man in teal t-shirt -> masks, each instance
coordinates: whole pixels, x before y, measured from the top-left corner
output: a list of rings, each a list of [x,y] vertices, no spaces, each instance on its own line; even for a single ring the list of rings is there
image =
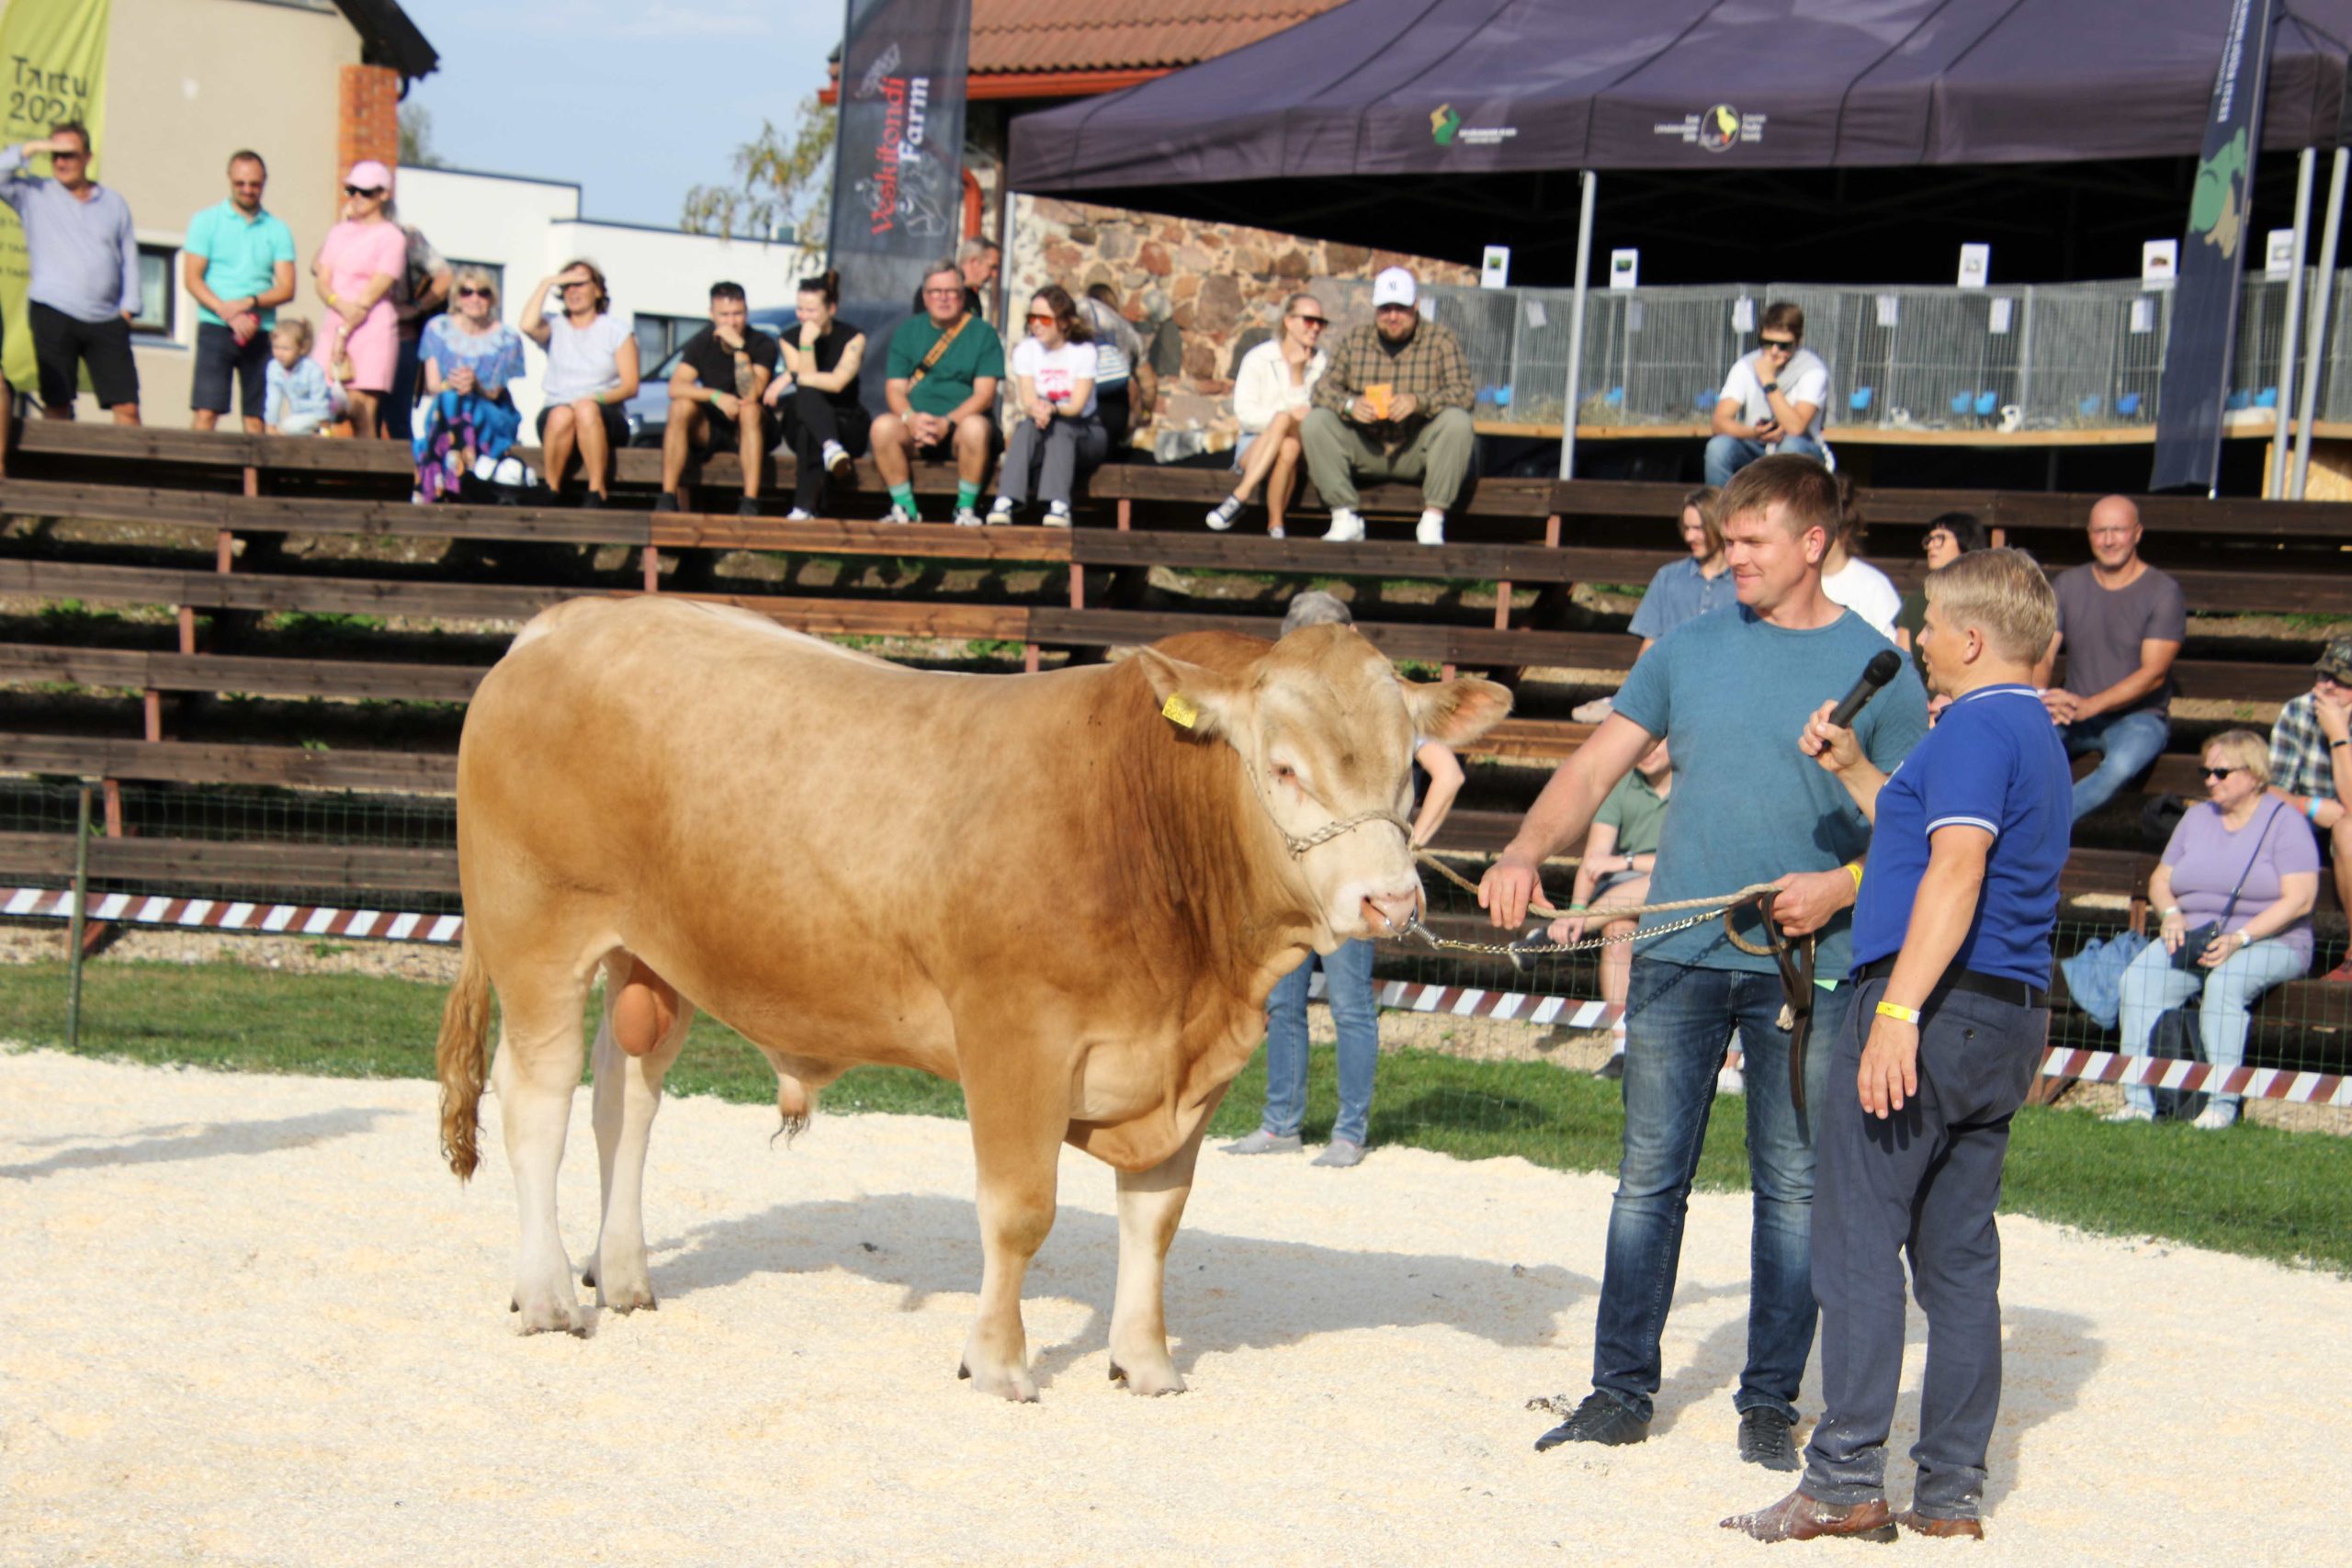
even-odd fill
[[[1798,741],[1821,702],[1843,695],[1886,641],[1820,592],[1820,567],[1841,517],[1834,478],[1814,458],[1786,453],[1759,459],[1736,474],[1718,503],[1738,604],[1677,626],[1635,664],[1608,719],[1552,779],[1480,889],[1496,925],[1519,927],[1544,861],[1578,840],[1608,791],[1658,738],[1670,738],[1677,775],[1647,901],[1660,904],[1777,882],[1775,918],[1788,934],[1818,936],[1813,1039],[1804,1070],[1807,1105],[1822,1105],[1826,1058],[1849,1003],[1849,915],[1871,824],[1845,789],[1800,751]],[[1716,1071],[1735,1027],[1746,1055],[1748,1146],[1754,1208],[1747,1358],[1736,1395],[1741,1459],[1778,1471],[1799,1468],[1791,1429],[1815,1325],[1809,1242],[1815,1156],[1810,1123],[1792,1104],[1792,1036],[1779,1022],[1784,992],[1774,961],[1731,946],[1718,919],[1637,942],[1627,998],[1623,1156],[1612,1206],[1595,1340],[1594,1393],[1536,1445],[1636,1443],[1646,1436],[1661,1376],[1661,1332],[1674,1289],[1685,1210],[1714,1094]],[[1925,697],[1917,682],[1895,681],[1860,714],[1853,730],[1875,765],[1889,773],[1927,731]],[[1749,910],[1746,937],[1761,937]]]
[[[981,525],[976,503],[986,480],[998,434],[994,413],[1005,364],[1002,344],[994,329],[967,310],[961,269],[951,260],[942,260],[924,278],[921,296],[924,312],[901,324],[891,337],[888,355],[886,396],[889,411],[876,419],[869,436],[874,457],[893,498],[888,521],[910,523],[921,521],[910,479],[912,461],[955,459],[959,476],[955,522],[959,525]]]
[[[294,297],[296,251],[288,226],[263,208],[267,169],[258,153],[240,150],[229,161],[230,198],[197,213],[188,223],[183,252],[183,279],[198,310],[190,401],[193,429],[209,431],[229,409],[233,378],[246,433],[261,434],[275,308]]]

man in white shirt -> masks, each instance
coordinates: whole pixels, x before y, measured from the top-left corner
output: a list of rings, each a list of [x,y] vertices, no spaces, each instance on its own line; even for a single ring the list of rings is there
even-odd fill
[[[1825,361],[1804,346],[1804,313],[1797,304],[1783,301],[1768,304],[1760,320],[1758,349],[1736,362],[1720,393],[1704,457],[1705,482],[1721,488],[1743,467],[1770,453],[1794,453],[1830,462],[1817,423],[1827,400],[1828,374]]]

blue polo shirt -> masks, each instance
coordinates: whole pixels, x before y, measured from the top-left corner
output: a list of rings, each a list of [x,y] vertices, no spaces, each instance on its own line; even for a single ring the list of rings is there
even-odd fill
[[[1931,835],[1945,825],[1970,825],[1994,833],[1976,914],[1953,961],[1954,967],[2045,987],[2050,983],[2061,874],[2068,855],[2073,781],[2064,745],[2040,698],[2029,685],[2005,684],[1977,689],[1954,702],[1884,784],[1877,800],[1875,825],[1852,926],[1855,967],[1899,952],[1929,857]]]
[[[231,301],[265,293],[273,283],[277,263],[297,261],[294,243],[288,226],[265,210],[249,220],[228,199],[197,213],[189,221],[185,244],[186,253],[207,259],[203,280],[218,298]],[[226,325],[214,311],[198,305],[199,321],[217,326]],[[275,325],[275,308],[258,312],[265,332]]]

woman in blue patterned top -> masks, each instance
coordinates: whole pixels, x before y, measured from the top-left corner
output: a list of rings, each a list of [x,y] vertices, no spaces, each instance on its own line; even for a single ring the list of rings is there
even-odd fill
[[[456,498],[463,474],[478,470],[485,479],[506,456],[519,434],[520,418],[506,386],[526,369],[521,334],[499,319],[497,285],[486,269],[460,267],[454,280],[451,310],[428,322],[419,346],[427,400],[417,422],[413,447],[417,466],[416,500],[425,502]]]

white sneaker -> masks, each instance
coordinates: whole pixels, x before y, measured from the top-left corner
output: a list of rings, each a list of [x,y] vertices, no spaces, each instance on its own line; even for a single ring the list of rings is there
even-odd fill
[[[985,521],[986,525],[1011,525],[1014,521],[1014,502],[1000,496],[986,516]]]
[[[2100,1119],[2106,1123],[2152,1123],[2155,1119],[2153,1110],[2130,1104],[2106,1114]]]
[[[2201,1131],[2215,1131],[2227,1129],[2236,1122],[2238,1115],[2234,1108],[2217,1102],[2209,1102],[2208,1106],[2192,1121],[2192,1127]]]
[[[1270,525],[1268,531],[1268,536],[1273,538],[1282,538],[1286,536],[1284,527]]]
[[[1229,530],[1241,513],[1245,503],[1230,496],[1205,515],[1205,525],[1210,531],[1222,532]]]
[[[1441,510],[1430,508],[1424,511],[1417,525],[1416,535],[1418,542],[1425,546],[1439,546],[1444,543],[1444,532],[1445,513]]]
[[[827,441],[822,445],[821,457],[824,467],[837,478],[847,479],[854,471],[854,461],[851,456],[838,441]]]
[[[803,508],[794,507],[786,513],[786,521],[808,521],[814,519],[815,513]]]
[[[474,476],[484,482],[495,482],[498,463],[485,455],[478,458],[471,470]]]
[[[1744,1095],[1744,1074],[1740,1067],[1725,1066],[1720,1070],[1717,1078],[1717,1094],[1722,1095]]]
[[[1326,541],[1347,542],[1362,541],[1365,536],[1365,528],[1362,517],[1351,509],[1339,508],[1332,511],[1330,526],[1323,536]]]
[[[1060,502],[1050,502],[1041,521],[1044,526],[1067,529],[1072,526],[1071,513],[1067,504]]]
[[[984,520],[975,508],[962,507],[956,511],[953,520],[955,525],[961,527],[979,527],[984,525]],[[1005,521],[1011,521],[1009,515]]]
[[[884,520],[891,524],[910,525],[920,521],[919,516],[895,502],[889,509]]]

